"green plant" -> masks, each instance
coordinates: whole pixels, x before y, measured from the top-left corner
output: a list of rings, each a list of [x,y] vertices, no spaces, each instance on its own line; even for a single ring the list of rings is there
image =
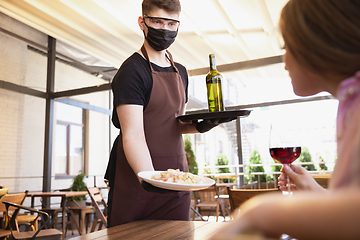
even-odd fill
[[[319,166],[320,170],[328,170],[328,168],[325,163],[324,159],[320,156],[319,158],[320,162],[319,160]]]
[[[196,175],[198,174],[198,164],[197,164],[195,155],[192,149],[192,144],[190,140],[190,136],[186,135],[185,134],[184,141],[184,146],[187,160],[189,169],[189,172]]]
[[[273,165],[271,166],[272,172],[280,172],[282,167],[281,165]],[[274,174],[273,176],[271,175],[268,176],[268,180],[273,181],[275,176],[276,180],[278,178],[280,174]],[[274,160],[273,161],[273,162],[274,163],[279,163]]]
[[[226,156],[227,155],[221,154],[217,156],[217,159],[216,166],[221,166],[228,165],[229,162]],[[218,168],[218,173],[231,173],[230,169],[227,167],[225,168]],[[229,180],[230,180],[230,182],[236,181],[235,180],[235,178],[231,178],[231,179],[223,179],[223,182],[227,183],[228,181]]]
[[[87,191],[86,187],[87,187],[86,183],[83,180],[85,176],[86,175],[81,172],[83,171],[79,171],[79,173],[73,180],[73,182],[70,188],[70,190],[75,191]],[[86,196],[74,196],[76,197],[71,197],[70,200],[80,201],[85,200],[86,200]]]
[[[247,168],[246,173],[248,174],[248,178],[251,182],[256,181],[258,181],[258,175],[250,175],[251,172],[265,172],[263,166],[251,166]],[[257,150],[255,150],[251,153],[249,161],[251,165],[252,164],[260,164],[262,163],[260,154],[259,153]],[[266,182],[266,175],[264,174],[265,175],[260,175],[260,182]]]
[[[228,161],[229,162],[226,156],[226,155],[221,154],[217,156],[217,159],[216,166],[219,166],[228,165]],[[230,173],[230,169],[228,167],[226,168],[219,168],[218,171],[220,173]]]
[[[212,174],[211,169],[208,167],[206,167],[207,166],[205,163],[205,166],[203,173],[204,174]],[[215,177],[213,176],[206,176],[208,177],[215,180]]]
[[[302,147],[301,152],[299,159],[299,162],[312,162],[312,158],[310,153],[307,147]],[[303,167],[309,171],[315,171],[316,169],[314,164],[305,164],[307,165],[302,165]]]

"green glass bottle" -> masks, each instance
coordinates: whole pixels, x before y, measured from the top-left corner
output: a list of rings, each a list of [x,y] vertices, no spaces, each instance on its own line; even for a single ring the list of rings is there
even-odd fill
[[[217,71],[216,67],[215,58],[215,54],[209,54],[210,66],[210,72],[207,74],[206,79],[208,102],[209,112],[221,111],[225,111],[224,106],[222,94],[222,86],[221,88],[222,75]]]

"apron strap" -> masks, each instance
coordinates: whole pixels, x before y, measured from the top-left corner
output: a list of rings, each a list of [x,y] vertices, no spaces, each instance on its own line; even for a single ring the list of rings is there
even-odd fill
[[[166,51],[166,57],[170,62],[176,73],[177,72],[179,75],[179,72],[174,63],[171,53],[167,50]],[[142,45],[141,50],[142,53],[147,61],[148,61],[151,71],[152,72],[154,71],[150,61],[146,50],[144,46],[145,45]]]

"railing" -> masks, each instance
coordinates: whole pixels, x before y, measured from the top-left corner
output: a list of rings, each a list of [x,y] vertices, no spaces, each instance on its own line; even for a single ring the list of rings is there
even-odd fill
[[[267,164],[269,165],[261,164],[248,164],[228,165],[212,166],[198,167],[199,171],[198,175],[203,176],[210,177],[214,177],[215,179],[226,178],[236,178],[237,186],[238,188],[242,187],[240,185],[239,177],[243,177],[251,175],[256,175],[258,179],[258,183],[260,184],[260,176],[263,175],[268,176],[272,176],[276,186],[277,184],[277,177],[274,175],[280,175],[282,172],[267,171],[263,172],[255,172],[247,173],[243,170],[248,167],[254,167],[261,166],[263,167],[268,166],[272,167],[273,166],[283,166],[279,163]],[[315,170],[317,171],[309,171],[309,173],[314,174],[323,174],[332,173],[333,170],[319,170],[321,171]],[[314,162],[303,162],[299,163],[293,163],[293,164],[302,166],[309,165],[314,165],[319,164]],[[231,172],[229,173],[219,173],[218,170],[222,168],[229,168]],[[204,172],[210,170],[210,173],[205,174]],[[333,163],[327,163],[325,164],[335,164]],[[241,167],[243,171],[240,171]]]

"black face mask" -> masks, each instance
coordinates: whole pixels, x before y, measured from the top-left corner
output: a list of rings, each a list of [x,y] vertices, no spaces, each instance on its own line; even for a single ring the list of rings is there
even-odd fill
[[[161,51],[166,49],[174,42],[177,35],[178,31],[172,31],[164,29],[157,29],[150,27],[144,22],[148,29],[148,33],[146,37],[144,32],[143,31],[145,38],[151,47],[155,49],[157,51]]]

